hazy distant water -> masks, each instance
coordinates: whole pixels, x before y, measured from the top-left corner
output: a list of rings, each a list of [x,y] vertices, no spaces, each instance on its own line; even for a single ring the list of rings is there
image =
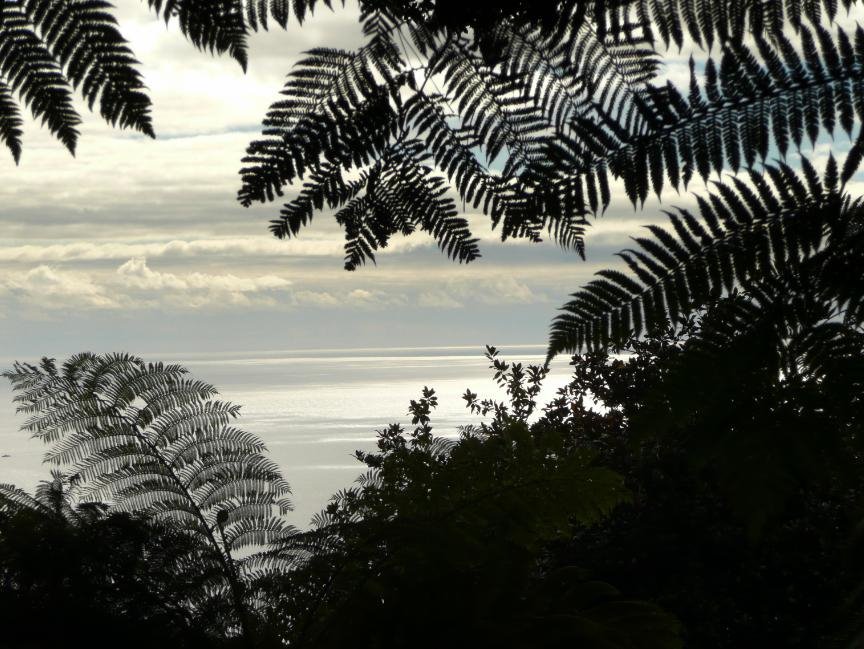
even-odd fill
[[[332,350],[178,355],[145,355],[145,360],[182,361],[196,377],[214,384],[224,399],[243,405],[239,425],[261,437],[293,487],[295,507],[291,522],[303,527],[333,492],[352,483],[363,468],[351,455],[355,449],[374,449],[377,431],[392,422],[401,422],[408,429],[411,420],[406,416],[409,400],[418,397],[424,384],[436,389],[440,403],[432,422],[438,434],[454,435],[458,426],[480,420],[469,415],[461,396],[467,387],[483,396],[504,397],[494,387],[482,347],[453,348]],[[0,454],[9,455],[0,459],[0,482],[10,482],[29,489],[48,475],[49,467],[40,464],[43,447],[17,430],[21,421],[14,416],[8,383],[0,382]],[[541,362],[543,346],[502,346],[504,359],[528,362]],[[554,364],[541,399],[545,402],[567,381],[569,368],[565,359]]]

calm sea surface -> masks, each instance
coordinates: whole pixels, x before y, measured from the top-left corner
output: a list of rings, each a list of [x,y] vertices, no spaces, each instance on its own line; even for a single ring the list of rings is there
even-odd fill
[[[424,384],[436,389],[440,404],[432,420],[438,435],[454,436],[459,425],[480,421],[468,414],[461,396],[467,387],[483,396],[505,397],[495,388],[481,347],[438,348],[327,350],[282,352],[227,353],[215,355],[145,355],[145,361],[180,361],[197,377],[215,385],[223,398],[243,406],[239,426],[261,437],[293,487],[295,508],[290,521],[299,526],[306,526],[311,516],[322,507],[333,492],[350,484],[363,468],[351,455],[355,449],[374,449],[377,431],[396,421],[408,428],[411,420],[406,416],[409,399],[417,398]],[[30,489],[51,470],[41,463],[42,445],[17,430],[21,420],[14,415],[9,387],[5,380],[0,383],[0,477],[0,482],[11,483]],[[554,363],[540,402],[546,403],[567,380],[569,367],[564,359]],[[504,359],[541,363],[544,346],[501,346]]]

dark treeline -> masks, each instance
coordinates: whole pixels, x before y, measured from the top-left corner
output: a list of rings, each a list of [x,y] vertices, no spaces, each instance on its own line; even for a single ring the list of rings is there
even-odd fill
[[[345,267],[353,270],[372,260],[394,235],[426,231],[449,258],[468,263],[481,254],[460,208],[484,213],[504,238],[551,239],[584,257],[585,231],[622,190],[632,205],[698,184],[694,209],[670,209],[668,230],[655,225],[620,255],[627,270],[607,269],[570,298],[552,325],[548,357],[573,353],[574,379],[552,404],[535,403],[546,368],[510,364],[488,349],[491,368],[507,399],[500,403],[466,392],[467,407],[488,417],[450,442],[433,435],[435,392],[429,388],[409,406],[414,428],[381,430],[376,452],[356,454],[364,473],[356,485],[335,495],[306,531],[285,524],[289,487],[257,438],[232,425],[238,409],[177,365],[147,364],[133,356],[80,354],[63,363],[17,364],[8,372],[27,431],[48,445],[46,460],[61,469],[32,496],[9,485],[0,486],[0,642],[15,648],[54,644],[276,647],[585,647],[613,649],[864,646],[862,448],[864,214],[855,179],[864,151],[864,31],[843,21],[854,0],[575,0],[501,3],[488,12],[477,2],[370,0],[359,3],[366,42],[354,51],[318,47],[297,64],[242,163],[240,203],[271,202],[295,185],[270,229],[278,238],[294,238],[321,209],[331,211],[345,232]],[[0,5],[0,138],[18,159],[22,147],[19,103],[29,107],[70,150],[78,135],[72,92],[76,87],[109,123],[153,135],[145,87],[108,4],[22,0]],[[311,13],[315,0],[150,1],[149,5],[202,49],[232,56],[245,66],[248,33]],[[663,77],[661,54],[685,47],[695,51],[687,88]],[[822,163],[801,152],[830,134],[832,151]]]
[[[40,410],[33,423],[60,430],[87,416],[104,422],[88,434],[51,442],[76,457],[72,479],[57,474],[33,498],[6,486],[0,493],[0,576],[8,646],[45,646],[64,641],[112,647],[121,636],[125,645],[343,647],[459,646],[509,647],[852,647],[861,630],[861,378],[864,376],[860,337],[856,353],[824,360],[817,373],[804,358],[780,352],[764,332],[734,333],[720,355],[708,343],[734,303],[722,301],[675,328],[664,328],[621,349],[623,356],[599,352],[575,358],[573,381],[542,409],[535,400],[546,369],[508,363],[489,350],[492,371],[508,398],[502,403],[465,393],[470,410],[489,414],[488,424],[464,428],[457,441],[435,437],[432,426],[436,397],[430,388],[409,406],[415,427],[407,432],[395,424],[379,433],[378,451],[357,454],[367,468],[357,485],[335,495],[306,532],[272,527],[267,544],[258,535],[249,552],[237,552],[237,529],[268,528],[267,519],[251,505],[267,501],[249,476],[251,468],[215,440],[240,433],[217,422],[195,430],[178,473],[199,488],[185,504],[181,495],[155,493],[168,474],[141,457],[148,440],[168,457],[178,438],[166,427],[163,440],[144,425],[126,429],[130,409],[182,397],[182,381],[160,390],[154,382],[165,381],[165,370],[123,357],[94,359],[93,371],[82,371],[80,360],[54,372],[20,366],[14,377],[24,405]],[[179,514],[198,508],[223,536],[215,547],[232,562],[229,568],[213,558],[214,546]],[[211,485],[233,483],[213,516],[199,496]],[[115,507],[94,504],[83,497],[111,485]],[[103,384],[90,394],[62,380],[79,373],[80,386],[97,377]],[[134,396],[146,403],[128,407],[123,414],[107,395]],[[154,392],[133,388],[151,377]],[[87,398],[98,397],[104,410],[93,410]],[[116,372],[124,361],[141,372]],[[242,595],[232,598],[232,578]]]

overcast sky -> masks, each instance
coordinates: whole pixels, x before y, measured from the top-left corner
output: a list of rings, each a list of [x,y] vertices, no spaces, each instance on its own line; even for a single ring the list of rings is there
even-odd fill
[[[318,45],[352,48],[361,40],[354,10],[322,11],[304,26],[254,36],[246,75],[233,60],[202,54],[135,0],[119,0],[122,31],[131,41],[154,103],[156,141],[112,129],[81,107],[85,119],[75,159],[34,122],[27,125],[21,166],[0,150],[0,357],[26,359],[46,354],[63,357],[78,351],[123,350],[141,354],[277,349],[468,344],[542,343],[558,306],[638,231],[638,225],[661,218],[657,204],[650,203],[637,214],[618,191],[611,208],[589,235],[587,263],[551,244],[500,243],[481,215],[468,215],[484,242],[482,260],[463,267],[447,260],[424,233],[396,240],[375,265],[350,273],[342,270],[342,233],[324,212],[294,241],[279,241],[268,234],[267,221],[278,214],[280,203],[244,209],[235,202],[241,156],[301,51]],[[664,59],[673,78],[686,75],[686,53]],[[689,204],[689,199],[672,195],[668,204]]]

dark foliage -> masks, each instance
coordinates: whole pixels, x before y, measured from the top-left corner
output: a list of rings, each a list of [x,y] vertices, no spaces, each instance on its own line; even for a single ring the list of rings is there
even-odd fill
[[[564,245],[580,250],[588,205],[554,205],[536,190],[549,182],[538,175],[552,143],[582,120],[613,113],[637,131],[643,122],[645,82],[655,74],[656,61],[646,29],[612,31],[597,23],[593,5],[578,2],[557,6],[553,22],[504,7],[501,15],[491,11],[485,28],[465,31],[440,21],[436,10],[408,12],[399,4],[364,4],[363,21],[368,40],[358,51],[313,49],[291,74],[284,90],[285,99],[273,105],[265,121],[264,139],[251,144],[242,171],[241,203],[274,200],[288,183],[308,178],[298,198],[286,204],[271,230],[279,237],[296,236],[316,209],[327,208],[360,215],[362,226],[348,229],[349,270],[365,259],[374,260],[373,250],[385,246],[392,235],[411,232],[401,225],[406,219],[433,235],[451,258],[468,262],[478,255],[464,219],[454,217],[437,229],[427,224],[427,196],[440,193],[442,175],[456,188],[463,203],[489,214],[504,236],[536,238],[546,229]],[[382,207],[378,194],[395,183],[405,165],[419,171],[401,204]],[[600,195],[608,201],[607,175],[602,175]],[[365,248],[356,246],[357,232],[364,232]],[[401,187],[387,190],[402,195]],[[360,176],[348,175],[353,167]]]
[[[291,539],[282,551],[297,556],[298,566],[276,586],[282,595],[273,607],[272,619],[283,626],[292,646],[339,647],[354,643],[377,647],[436,647],[454,642],[477,647],[557,647],[571,643],[587,647],[676,648],[678,624],[652,604],[627,597],[608,584],[589,579],[579,566],[549,562],[549,543],[567,538],[572,521],[590,527],[629,497],[618,475],[594,463],[594,454],[557,429],[536,430],[526,423],[544,370],[507,364],[494,357],[498,369],[500,382],[511,391],[510,405],[478,402],[475,395],[466,395],[471,409],[496,411],[493,422],[480,428],[466,428],[457,441],[434,437],[429,419],[438,399],[429,388],[410,407],[416,429],[406,433],[397,424],[379,433],[378,452],[356,454],[369,469],[358,486],[338,493],[314,522],[314,530]]]
[[[138,509],[134,518],[120,512],[130,507],[119,491],[106,507],[85,500],[87,475],[57,478],[32,497],[9,486],[1,487],[0,564],[11,608],[25,620],[52,607],[66,606],[71,634],[90,616],[110,631],[128,608],[131,622],[193,647],[198,641],[243,642],[264,646],[337,647],[358,643],[375,647],[438,646],[458,638],[473,647],[557,647],[568,642],[590,647],[698,648],[846,646],[862,628],[860,544],[864,405],[864,338],[856,328],[835,320],[807,326],[780,343],[774,321],[729,317],[753,304],[746,293],[718,300],[697,316],[650,330],[645,340],[632,339],[614,357],[600,351],[574,359],[575,378],[541,413],[536,404],[546,368],[506,363],[490,347],[489,357],[496,381],[509,398],[503,403],[465,392],[470,411],[492,417],[484,425],[463,427],[457,440],[435,437],[430,420],[438,400],[430,388],[411,404],[412,431],[393,425],[379,433],[378,451],[356,453],[367,469],[355,486],[337,493],[307,531],[262,535],[242,560],[217,545],[231,563],[215,561],[212,542],[173,510]],[[143,502],[157,502],[162,486],[137,479]],[[104,424],[87,446],[124,430],[120,423]],[[81,395],[70,398],[68,389],[51,393],[81,413]],[[34,381],[34,390],[45,374],[17,372],[16,382]],[[131,463],[130,474],[144,474],[147,464]],[[209,434],[203,428],[193,435],[206,446]],[[155,387],[166,381],[148,370]],[[104,543],[117,548],[108,562]],[[53,430],[47,419],[34,429]]]
[[[678,318],[741,286],[749,291],[750,303],[759,308],[748,311],[740,301],[737,309],[727,309],[727,315],[737,321],[755,318],[754,325],[772,316],[779,341],[794,335],[795,331],[806,331],[809,337],[820,322],[829,327],[860,325],[862,316],[862,284],[852,269],[860,264],[862,213],[861,200],[853,200],[842,190],[858,162],[848,163],[840,174],[832,157],[822,180],[806,160],[801,175],[785,165],[765,168],[770,183],[754,172],[750,174],[751,186],[736,177],[699,201],[699,216],[682,209],[669,214],[672,230],[648,225],[652,238],[634,238],[638,248],[619,252],[632,274],[605,269],[567,303],[553,324],[549,355],[586,348],[600,348]]]
[[[575,380],[529,425],[543,368],[508,364],[490,355],[499,384],[511,394],[506,405],[465,393],[470,409],[494,416],[488,425],[463,430],[458,441],[435,438],[429,422],[436,398],[430,389],[410,407],[416,428],[408,434],[396,425],[379,433],[379,452],[357,454],[369,469],[356,486],[338,494],[317,519],[315,530],[295,536],[280,551],[295,558],[295,570],[272,586],[279,593],[267,619],[300,646],[341,646],[360,637],[371,646],[439,646],[456,636],[472,646],[554,647],[570,641],[587,646],[677,646],[675,627],[654,605],[679,619],[683,646],[716,649],[749,646],[791,647],[852,646],[860,624],[862,465],[864,342],[853,332],[843,333],[850,353],[810,373],[804,359],[781,354],[767,332],[745,328],[719,353],[705,344],[739,298],[722,300],[698,317],[629,342],[623,357],[597,353],[574,359]]]
[[[187,536],[203,564],[201,584],[187,592],[189,606],[197,610],[228,605],[227,614],[217,616],[228,636],[240,627],[248,637],[252,634],[254,608],[260,604],[249,594],[256,579],[262,576],[255,552],[292,531],[281,515],[290,508],[289,489],[276,464],[264,456],[265,447],[258,438],[230,425],[240,408],[217,399],[214,386],[188,377],[186,369],[179,365],[149,364],[127,354],[96,355],[87,353],[74,356],[59,368],[53,360],[43,359],[39,366],[19,363],[3,375],[12,383],[19,412],[30,415],[22,428],[50,446],[45,461],[63,468],[70,477],[70,500],[74,503],[95,501],[111,503],[112,509],[170,523],[172,529]]]
[[[681,331],[669,330],[628,346],[631,357],[615,359],[598,352],[578,360],[569,399],[589,395],[610,410],[601,415],[578,405],[572,421],[580,443],[596,451],[604,464],[620,472],[635,496],[597,526],[579,531],[560,548],[567,560],[591,566],[597,578],[609,580],[633,596],[650,597],[681,620],[687,647],[781,646],[786,647],[848,646],[859,615],[861,500],[864,490],[861,474],[862,415],[861,385],[864,356],[861,338],[854,339],[855,353],[816,376],[801,372],[778,373],[779,357],[772,342],[754,331],[738,338],[720,354],[707,355],[701,343],[705,327],[712,328],[711,318],[723,315],[722,306],[700,321],[689,321]]]
[[[74,152],[78,135],[77,126],[80,120],[72,104],[72,89],[78,89],[91,109],[97,104],[101,116],[112,125],[134,129],[153,137],[149,100],[133,55],[117,28],[112,5],[102,0],[13,0],[4,2],[0,8],[0,137],[18,161],[21,151],[21,137],[18,101],[27,106],[70,151]]]
[[[707,180],[712,173],[758,168],[773,149],[781,155],[838,128],[850,135],[861,118],[863,32],[850,33],[832,24],[840,9],[835,1],[728,3],[705,0],[639,0],[571,2],[537,4],[534,10],[507,4],[480,17],[470,3],[444,17],[444,3],[363,3],[363,20],[368,42],[357,51],[315,50],[291,75],[283,93],[289,98],[274,104],[265,122],[264,139],[251,144],[245,162],[240,202],[270,201],[281,195],[285,186],[308,177],[297,200],[288,203],[270,229],[279,237],[295,237],[318,208],[366,207],[379,187],[382,166],[402,164],[406,154],[394,155],[392,149],[410,141],[411,164],[428,161],[425,181],[413,184],[416,204],[423,205],[423,194],[438,187],[436,169],[447,177],[464,204],[489,215],[504,237],[539,238],[545,229],[561,244],[583,254],[583,235],[590,218],[609,206],[612,180],[621,180],[633,205],[643,204],[650,192],[686,188],[694,177]],[[713,52],[702,65],[692,64],[689,89],[658,78],[657,58],[663,47],[682,46],[686,38]],[[357,229],[347,229],[350,270],[395,234],[411,232],[389,217],[368,210],[364,219],[366,244],[358,261]],[[435,234],[453,259],[470,262],[470,257]],[[464,221],[455,221],[444,230],[463,237]],[[423,208],[413,208],[416,223]]]
[[[199,588],[206,577],[206,563],[200,555],[201,547],[172,524],[148,521],[122,513],[110,512],[103,504],[83,503],[74,508],[67,498],[68,482],[57,473],[52,481],[43,484],[34,499],[8,486],[0,486],[0,606],[3,622],[2,646],[17,649],[70,644],[74,646],[115,647],[119,638],[129,647],[151,647],[157,642],[179,647],[214,647],[226,644],[219,634],[219,622],[227,616],[223,609],[195,610],[189,606],[189,593]]]

